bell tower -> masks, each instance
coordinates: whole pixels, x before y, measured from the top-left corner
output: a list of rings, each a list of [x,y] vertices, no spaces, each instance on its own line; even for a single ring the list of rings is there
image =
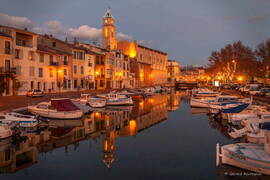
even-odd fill
[[[112,15],[111,10],[112,9],[108,8],[103,18],[103,26],[102,28],[103,32],[102,47],[106,49],[113,50],[115,50],[117,48],[117,44],[115,36],[115,30],[114,21],[114,17]]]

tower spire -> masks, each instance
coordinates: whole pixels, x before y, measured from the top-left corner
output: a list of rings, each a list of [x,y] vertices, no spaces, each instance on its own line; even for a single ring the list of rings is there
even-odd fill
[[[112,14],[110,7],[106,10],[106,12],[103,18],[103,27],[102,25],[103,32],[102,47],[106,49],[113,50],[117,49],[117,42],[115,36],[115,29],[114,22],[115,20]]]
[[[112,14],[111,9],[109,6],[104,16],[104,18],[114,18]]]

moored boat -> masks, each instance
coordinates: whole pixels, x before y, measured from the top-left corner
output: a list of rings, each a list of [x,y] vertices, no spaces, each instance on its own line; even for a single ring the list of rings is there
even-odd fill
[[[269,126],[265,126],[264,133],[264,144],[246,143],[240,143],[224,145],[220,148],[219,144],[217,144],[216,149],[216,165],[222,164],[226,164],[240,168],[249,170],[255,172],[270,175],[270,130]]]
[[[53,99],[49,102],[43,102],[36,105],[30,106],[28,106],[28,111],[36,115],[41,115],[39,116],[55,119],[77,119],[82,117],[83,115],[83,111],[82,111],[74,104],[73,104],[71,100],[67,98],[61,98],[59,99]]]
[[[102,98],[91,98],[87,103],[87,105],[91,106],[89,107],[98,108],[102,108],[106,106],[106,99]]]
[[[21,127],[34,127],[38,125],[38,121],[36,117],[34,116],[21,114],[13,112],[9,113],[0,115],[0,120],[4,123],[13,123],[13,122],[18,124]]]
[[[110,94],[106,94],[104,97],[106,100],[106,105],[109,106],[115,106],[119,105],[117,106],[124,105],[133,105],[133,101],[131,97],[127,97],[126,95],[122,95],[117,93],[108,93]]]

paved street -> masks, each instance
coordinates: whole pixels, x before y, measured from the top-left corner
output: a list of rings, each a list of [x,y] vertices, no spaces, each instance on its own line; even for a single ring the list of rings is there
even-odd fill
[[[48,101],[52,98],[67,98],[65,97],[72,98],[76,98],[80,97],[80,94],[85,93],[97,94],[98,93],[108,92],[108,90],[103,90],[95,91],[97,90],[93,90],[91,91],[86,91],[72,92],[54,93],[50,94],[46,94],[42,97],[33,97],[19,96],[0,96],[0,111],[9,111],[13,109],[27,106],[29,104],[36,104],[43,101]]]

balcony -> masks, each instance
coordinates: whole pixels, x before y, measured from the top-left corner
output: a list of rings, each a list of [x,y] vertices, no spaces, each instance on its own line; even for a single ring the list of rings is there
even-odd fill
[[[28,34],[17,32],[16,33],[16,45],[19,46],[27,47],[32,48],[33,46],[33,36]]]
[[[59,66],[59,63],[57,62],[50,61],[50,66]]]
[[[15,74],[16,72],[16,68],[12,68],[0,67],[0,75],[5,74]]]

